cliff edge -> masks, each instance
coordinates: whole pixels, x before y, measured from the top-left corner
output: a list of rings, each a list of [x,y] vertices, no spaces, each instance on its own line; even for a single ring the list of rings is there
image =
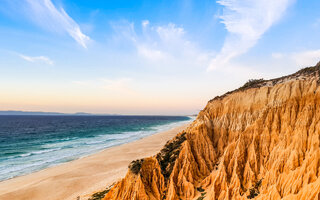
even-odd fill
[[[282,199],[287,200],[320,199],[320,83],[319,79],[320,63],[315,66],[303,69],[294,74],[276,79],[268,80],[251,80],[242,87],[210,100],[206,106],[199,114],[196,120],[184,131],[168,142],[158,154],[152,157],[134,161],[130,164],[127,176],[114,185],[104,198],[106,200],[126,199],[131,200],[187,200],[191,199],[200,200],[255,199],[259,200]]]

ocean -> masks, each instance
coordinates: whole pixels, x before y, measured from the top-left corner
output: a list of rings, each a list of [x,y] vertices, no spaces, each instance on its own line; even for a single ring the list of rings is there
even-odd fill
[[[159,132],[164,131],[191,121],[192,117],[182,116],[0,116],[0,181],[27,174],[52,166],[80,158],[100,151],[106,148],[130,142],[153,134]]]

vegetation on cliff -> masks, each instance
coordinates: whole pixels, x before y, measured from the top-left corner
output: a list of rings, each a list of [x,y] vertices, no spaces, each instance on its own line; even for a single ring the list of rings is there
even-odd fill
[[[160,165],[162,174],[166,179],[169,178],[170,175],[173,169],[173,167],[175,163],[175,161],[178,157],[181,149],[180,150],[181,145],[186,139],[185,134],[187,133],[182,133],[182,134],[177,136],[177,137],[172,140],[167,142],[163,149],[156,155],[156,157]]]
[[[273,79],[268,80],[260,79],[251,79],[247,81],[244,85],[239,88],[232,91],[230,91],[220,96],[216,96],[216,97],[209,101],[210,102],[214,100],[221,99],[228,95],[234,93],[234,92],[243,91],[252,88],[259,88],[265,86],[272,86],[276,84],[280,83],[289,79],[296,79],[300,77],[311,76],[317,76],[318,73],[319,75],[320,69],[320,62],[318,62],[317,65],[316,65],[312,67],[307,67],[300,70],[293,74]],[[319,80],[318,83],[319,84],[320,83]]]

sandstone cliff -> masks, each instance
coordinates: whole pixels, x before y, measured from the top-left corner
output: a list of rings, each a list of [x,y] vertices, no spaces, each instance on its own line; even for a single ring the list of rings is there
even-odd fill
[[[163,149],[156,156],[132,162],[125,178],[113,186],[104,199],[154,200],[205,199],[215,200],[234,199],[276,199],[294,200],[307,199],[320,199],[320,93],[319,80],[320,63],[316,66],[304,69],[294,74],[276,79],[250,81],[241,88],[209,101],[207,105],[199,114],[196,120],[183,132],[167,143]]]

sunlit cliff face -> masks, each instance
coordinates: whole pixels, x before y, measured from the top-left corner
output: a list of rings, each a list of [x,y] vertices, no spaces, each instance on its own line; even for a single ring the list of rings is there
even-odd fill
[[[172,200],[187,199],[267,199],[285,199],[289,200],[312,199],[318,199],[320,191],[320,104],[319,69],[319,63],[316,67],[304,69],[292,75],[268,81],[260,80],[248,82],[244,87],[212,100],[207,105],[200,113],[197,118],[187,129],[172,140],[168,142],[158,155],[138,161],[132,163],[125,178],[113,186],[104,199],[168,199]]]

